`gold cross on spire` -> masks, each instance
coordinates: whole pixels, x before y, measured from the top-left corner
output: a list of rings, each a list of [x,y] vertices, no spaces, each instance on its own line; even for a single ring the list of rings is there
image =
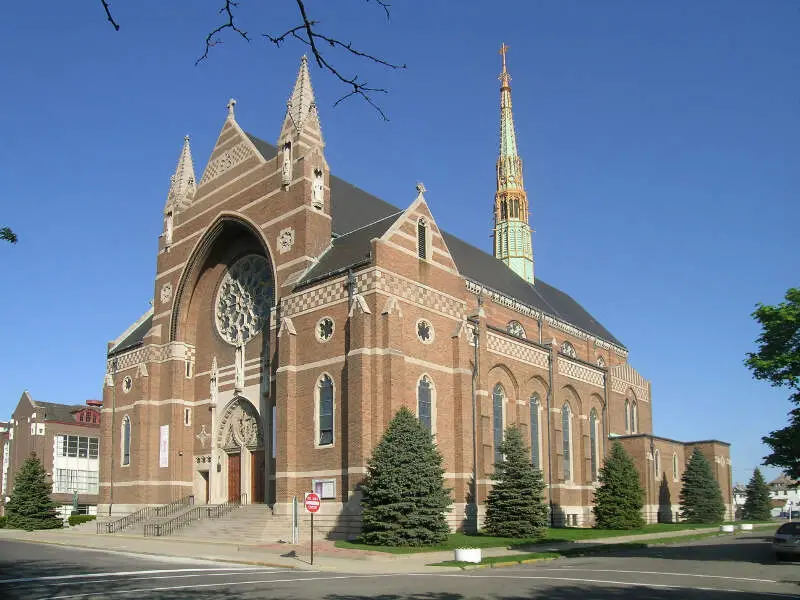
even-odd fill
[[[508,46],[504,43],[502,43],[501,48],[499,54],[503,55],[502,56],[503,66],[503,72],[506,72],[507,68],[506,67],[506,55],[510,47]]]

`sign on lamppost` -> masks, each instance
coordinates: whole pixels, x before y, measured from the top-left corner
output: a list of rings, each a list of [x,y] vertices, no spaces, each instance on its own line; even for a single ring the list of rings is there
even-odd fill
[[[311,514],[310,520],[311,518],[311,536],[310,541],[311,545],[310,554],[310,563],[313,567],[314,551],[314,514],[319,511],[321,503],[319,495],[313,492],[305,493],[304,502],[305,509]]]

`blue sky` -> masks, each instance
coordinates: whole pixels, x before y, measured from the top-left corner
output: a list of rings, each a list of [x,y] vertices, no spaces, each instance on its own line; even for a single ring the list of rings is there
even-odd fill
[[[752,380],[742,361],[759,333],[750,316],[756,302],[778,303],[788,287],[800,284],[795,230],[800,219],[800,154],[800,6],[792,0],[752,1],[522,0],[501,3],[395,0],[390,24],[375,3],[308,0],[309,9],[331,33],[409,68],[394,72],[332,53],[338,66],[392,92],[379,100],[391,120],[386,124],[361,100],[331,106],[346,90],[328,74],[312,68],[330,166],[336,174],[403,208],[413,200],[415,182],[425,181],[428,201],[440,226],[489,251],[498,131],[500,43],[508,44],[517,134],[532,211],[537,275],[575,297],[630,348],[630,363],[653,383],[655,432],[681,440],[719,438],[733,442],[734,479],[744,481],[766,452],[759,438],[785,423],[789,394]],[[119,33],[107,24],[99,2],[45,1],[5,5],[0,67],[0,225],[11,225],[21,238],[17,246],[0,245],[0,274],[6,283],[0,309],[6,317],[0,355],[0,415],[8,416],[26,388],[35,399],[73,404],[100,397],[106,345],[149,307],[167,187],[184,135],[190,133],[198,178],[225,118],[227,98],[237,98],[237,121],[248,131],[275,142],[303,48],[295,41],[276,49],[256,35],[294,26],[293,1],[241,2],[240,23],[255,39],[250,45],[227,34],[206,61],[195,67],[206,33],[218,24],[218,0],[167,3],[153,0],[113,3]]]

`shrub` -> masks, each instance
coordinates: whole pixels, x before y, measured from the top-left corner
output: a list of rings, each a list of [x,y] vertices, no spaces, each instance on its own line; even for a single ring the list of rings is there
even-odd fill
[[[73,514],[69,516],[68,521],[69,525],[72,526],[78,525],[87,522],[92,521],[96,519],[96,515]]]

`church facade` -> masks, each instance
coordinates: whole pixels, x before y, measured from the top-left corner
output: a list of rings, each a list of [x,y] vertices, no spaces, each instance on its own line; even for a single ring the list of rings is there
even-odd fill
[[[359,530],[359,485],[371,452],[397,409],[407,405],[433,433],[444,458],[447,486],[453,488],[452,528],[469,526],[476,487],[480,520],[504,427],[517,423],[531,447],[532,462],[543,470],[555,525],[589,525],[598,472],[612,439],[620,440],[635,458],[647,496],[646,516],[649,521],[675,519],[682,471],[695,446],[714,463],[726,502],[731,503],[729,445],[715,440],[685,443],[653,436],[651,384],[628,363],[628,349],[570,296],[535,277],[529,211],[515,135],[504,46],[501,80],[501,141],[498,161],[493,256],[440,229],[420,183],[414,199],[402,210],[332,175],[325,157],[325,145],[306,60],[302,61],[275,146],[245,131],[236,119],[233,101],[203,175],[196,181],[188,137],[185,141],[169,189],[158,247],[153,307],[109,345],[103,399],[100,513],[121,514],[193,494],[195,503],[265,503],[277,517],[290,515],[294,498],[315,490],[321,497],[320,526],[346,535]]]

